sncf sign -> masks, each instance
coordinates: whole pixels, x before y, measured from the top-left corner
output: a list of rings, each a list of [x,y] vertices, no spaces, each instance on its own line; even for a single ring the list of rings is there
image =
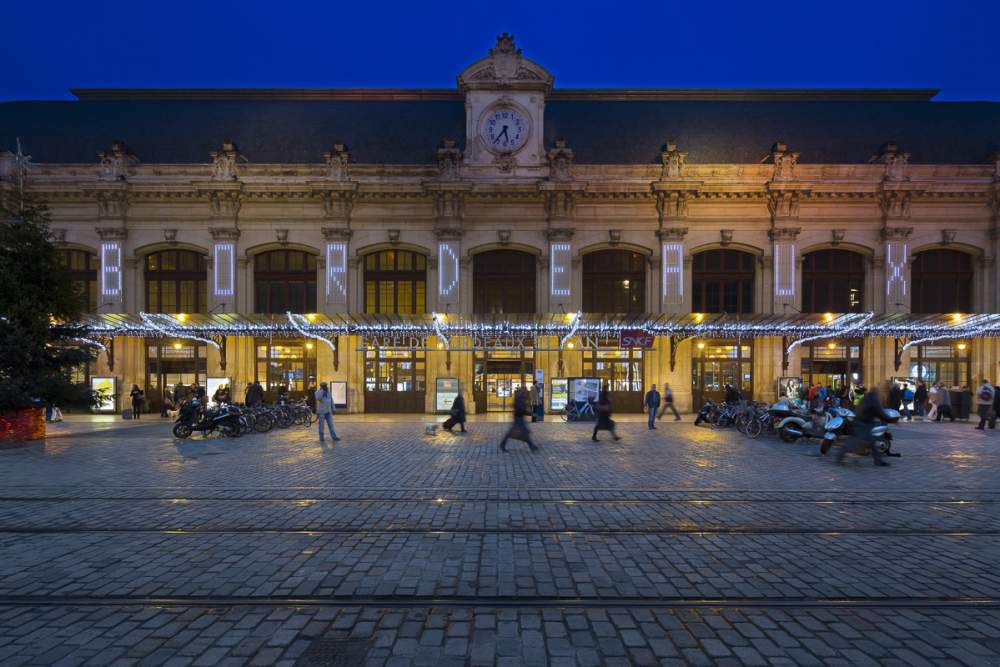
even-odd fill
[[[619,336],[619,345],[620,349],[636,348],[649,349],[653,347],[655,336],[641,330],[621,330]]]

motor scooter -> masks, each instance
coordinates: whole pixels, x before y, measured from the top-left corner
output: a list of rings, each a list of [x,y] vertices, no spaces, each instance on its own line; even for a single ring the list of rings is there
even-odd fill
[[[886,407],[883,411],[884,418],[870,430],[870,439],[862,440],[858,439],[850,453],[861,456],[871,456],[872,447],[878,447],[883,456],[892,457],[901,457],[900,453],[891,451],[893,436],[889,430],[888,425],[899,421],[901,415],[897,410]],[[820,450],[823,454],[827,453],[829,447]]]
[[[242,429],[239,419],[239,409],[232,407],[221,407],[215,410],[203,408],[196,399],[182,405],[177,419],[173,428],[173,433],[176,438],[186,439],[195,431],[199,431],[206,435],[217,430],[227,437],[240,437]]]
[[[780,402],[774,405],[768,410],[776,420],[775,429],[784,442],[795,442],[801,438],[813,438],[821,440],[825,444],[836,440],[838,430],[844,426],[844,418],[830,414],[823,410],[803,412],[796,410],[789,404],[785,402]]]

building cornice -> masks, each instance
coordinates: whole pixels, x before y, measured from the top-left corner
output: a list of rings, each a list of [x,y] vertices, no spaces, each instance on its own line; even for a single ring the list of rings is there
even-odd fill
[[[459,90],[452,88],[70,88],[70,93],[82,101],[228,100],[263,101],[274,100],[285,101],[461,101],[465,98]],[[729,88],[560,88],[549,93],[549,100],[612,101],[915,101],[930,101],[940,92],[936,88],[801,88],[779,89]]]

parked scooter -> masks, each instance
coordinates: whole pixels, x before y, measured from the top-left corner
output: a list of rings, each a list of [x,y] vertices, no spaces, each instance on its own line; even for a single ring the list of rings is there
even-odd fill
[[[824,411],[814,411],[802,412],[795,409],[788,402],[780,402],[773,405],[769,411],[776,420],[775,429],[784,442],[795,442],[801,438],[813,438],[822,440],[824,444],[831,443],[836,440],[838,430],[844,427],[844,417],[835,416]]]
[[[222,407],[215,410],[210,410],[201,406],[196,399],[183,404],[173,428],[173,433],[175,437],[183,439],[190,437],[193,432],[200,431],[207,435],[217,430],[227,437],[239,437],[242,430],[239,417],[239,409],[232,406]]]
[[[718,406],[710,399],[706,398],[694,421],[694,425],[697,426],[702,422],[712,424],[717,421]]]

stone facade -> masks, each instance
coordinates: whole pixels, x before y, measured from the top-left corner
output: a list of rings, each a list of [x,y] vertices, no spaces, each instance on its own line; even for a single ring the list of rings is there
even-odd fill
[[[865,257],[864,308],[879,313],[909,311],[909,266],[915,253],[942,246],[973,256],[973,311],[998,311],[997,226],[1000,209],[1000,164],[926,164],[886,139],[869,163],[821,164],[774,137],[774,147],[761,146],[762,162],[715,164],[697,162],[699,147],[669,141],[670,127],[663,127],[663,146],[649,145],[649,164],[593,164],[574,159],[574,136],[543,144],[546,99],[552,92],[553,77],[502,36],[488,57],[466,68],[457,80],[467,111],[465,143],[446,137],[428,149],[427,164],[355,163],[349,147],[335,140],[315,147],[315,163],[256,163],[223,135],[201,163],[163,163],[110,137],[94,164],[38,162],[28,173],[28,190],[47,201],[62,244],[99,254],[104,279],[112,268],[120,280],[120,290],[102,290],[99,313],[136,313],[144,309],[143,258],[152,251],[175,248],[193,250],[208,256],[209,313],[253,313],[253,257],[275,248],[302,249],[317,256],[317,312],[332,315],[364,312],[364,256],[381,248],[410,249],[427,256],[427,312],[473,312],[472,259],[480,252],[501,248],[525,250],[537,257],[536,312],[571,313],[583,308],[582,257],[598,249],[632,249],[646,257],[646,312],[691,313],[691,257],[702,250],[725,247],[744,250],[756,256],[755,311],[779,314],[801,309],[800,271],[803,254],[822,248],[851,249]],[[667,363],[666,341],[659,341],[645,360],[645,384],[671,382],[682,408],[691,405],[691,341],[680,342],[673,371]],[[351,410],[363,410],[364,358],[356,341],[342,341],[336,371],[329,347],[318,345],[319,376],[349,382]],[[484,145],[480,125],[491,109],[516,109],[529,128],[526,142],[516,152],[497,152]],[[755,394],[762,399],[774,398],[774,377],[798,374],[798,350],[794,350],[784,371],[779,340],[754,341]],[[433,382],[437,375],[459,376],[468,387],[473,382],[471,354],[430,352],[427,357],[427,410],[433,409]],[[116,344],[114,371],[123,386],[144,381],[142,342],[128,338]],[[873,381],[895,375],[892,339],[866,340],[863,375]],[[226,374],[238,387],[255,377],[254,349],[250,340],[227,344]],[[564,350],[561,365],[555,352],[539,352],[534,364],[549,377],[582,373],[581,353]],[[974,342],[973,375],[997,376],[998,350],[992,339]],[[445,294],[438,288],[443,246],[455,261],[454,289]],[[209,348],[208,374],[221,374],[219,352]],[[558,269],[568,275],[567,289],[553,290],[552,273]],[[16,181],[8,168],[1,186],[10,193]],[[664,260],[677,270],[666,285]],[[899,247],[905,250],[902,262],[886,256]],[[327,271],[328,260],[345,267],[342,273]],[[103,355],[97,372],[110,372]]]

